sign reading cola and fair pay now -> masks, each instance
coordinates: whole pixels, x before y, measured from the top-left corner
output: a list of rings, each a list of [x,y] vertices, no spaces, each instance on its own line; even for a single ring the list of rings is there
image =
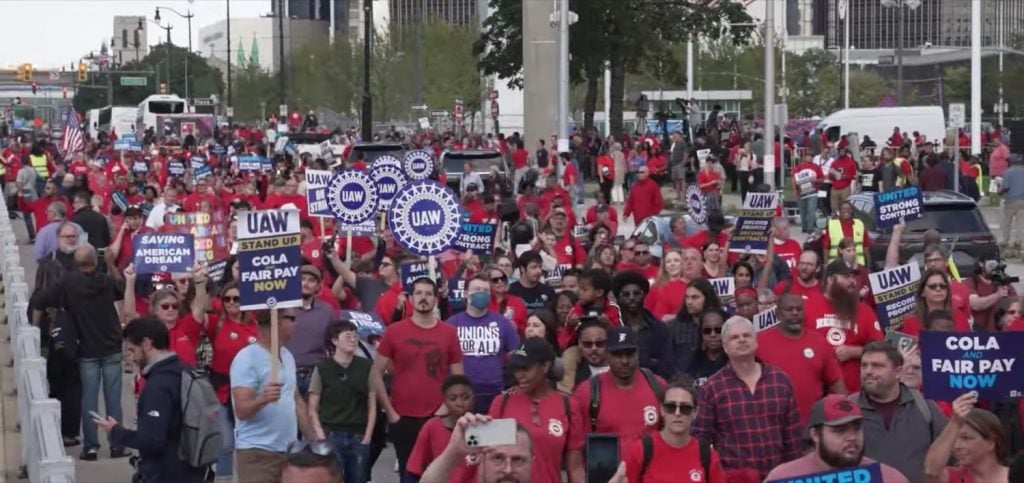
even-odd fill
[[[295,210],[240,211],[238,221],[238,253],[239,261],[241,310],[249,310],[302,307],[300,265],[301,245],[299,211]]]

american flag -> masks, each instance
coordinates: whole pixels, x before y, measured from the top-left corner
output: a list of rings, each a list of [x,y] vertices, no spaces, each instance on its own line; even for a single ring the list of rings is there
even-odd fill
[[[84,149],[84,138],[80,123],[77,114],[72,107],[67,107],[62,115],[63,133],[61,147],[61,151],[65,157],[69,156],[75,152]]]

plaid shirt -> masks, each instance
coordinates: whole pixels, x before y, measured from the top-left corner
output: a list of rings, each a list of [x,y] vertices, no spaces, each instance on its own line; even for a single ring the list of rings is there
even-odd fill
[[[729,364],[714,374],[702,388],[693,433],[698,439],[714,446],[720,456],[723,467],[728,470],[755,468],[763,479],[774,466],[798,458],[803,454],[801,440],[802,426],[792,385],[788,377],[776,367],[761,362],[762,372],[753,395]]]

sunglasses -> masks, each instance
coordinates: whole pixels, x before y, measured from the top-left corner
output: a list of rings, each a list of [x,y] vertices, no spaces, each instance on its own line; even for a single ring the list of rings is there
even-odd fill
[[[580,341],[580,345],[585,348],[589,349],[596,348],[604,348],[606,344],[606,340],[596,340],[594,341]]]
[[[620,294],[621,297],[638,297],[643,296],[644,292],[641,290],[631,290],[627,291],[622,291]]]
[[[178,310],[179,306],[179,304],[175,303],[168,303],[164,304],[160,304],[160,308],[164,310]]]
[[[680,414],[686,416],[688,416],[692,414],[695,408],[691,403],[681,403],[668,401],[661,404],[662,408],[666,413],[673,414]]]
[[[240,301],[240,296],[225,296],[221,298],[224,303],[239,303]]]
[[[702,329],[702,331],[704,335],[709,335],[713,333],[721,335],[722,331],[722,327],[707,327]]]
[[[937,290],[935,291],[943,290],[947,290],[948,286],[949,285],[943,284],[929,284],[925,286],[932,290]]]
[[[651,253],[647,250],[634,250],[634,254],[639,255],[645,255]]]
[[[506,283],[507,281],[507,277],[503,276],[499,277],[494,277],[490,278],[490,282],[493,283]]]

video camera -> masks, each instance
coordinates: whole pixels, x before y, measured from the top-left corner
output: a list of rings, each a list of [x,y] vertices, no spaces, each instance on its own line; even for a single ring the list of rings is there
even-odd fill
[[[990,278],[994,284],[1002,286],[1008,286],[1020,282],[1020,277],[1011,277],[1006,273],[1007,264],[1001,260],[987,260],[984,267]]]

